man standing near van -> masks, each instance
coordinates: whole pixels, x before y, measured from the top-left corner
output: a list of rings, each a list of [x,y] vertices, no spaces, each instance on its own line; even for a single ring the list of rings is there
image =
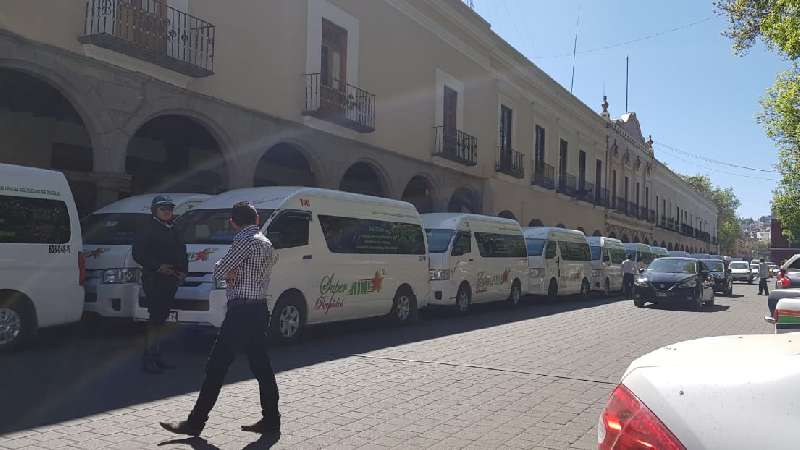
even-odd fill
[[[259,384],[262,419],[253,425],[240,427],[244,430],[278,437],[280,433],[280,415],[278,409],[279,393],[267,351],[266,334],[270,315],[265,294],[269,284],[271,272],[277,257],[270,242],[259,230],[259,219],[256,209],[248,202],[234,204],[231,215],[230,224],[237,233],[227,254],[216,264],[213,276],[216,281],[226,281],[227,312],[206,366],[206,376],[195,405],[187,420],[173,423],[161,422],[163,428],[173,433],[197,436],[201,433],[216,402],[228,369],[238,352],[243,352],[247,355],[250,366]]]
[[[771,276],[769,267],[764,258],[760,258],[758,267],[759,279],[759,290],[758,295],[764,294],[765,295],[769,295],[768,283],[767,281]]]
[[[623,282],[624,292],[627,298],[631,298],[633,294],[633,290],[634,278],[637,271],[637,264],[632,260],[628,257],[622,262]]]
[[[162,359],[160,344],[178,287],[182,282],[188,271],[188,259],[185,245],[173,224],[175,203],[167,195],[158,195],[153,198],[151,205],[152,220],[148,220],[140,229],[133,244],[133,259],[142,266],[142,282],[149,315],[145,337],[145,348],[142,360],[142,368],[146,373],[159,374],[165,369],[175,368]]]

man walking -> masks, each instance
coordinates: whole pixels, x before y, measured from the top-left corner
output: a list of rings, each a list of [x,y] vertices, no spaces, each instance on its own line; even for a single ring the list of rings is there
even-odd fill
[[[177,231],[173,226],[174,210],[174,203],[168,196],[158,195],[153,198],[151,205],[152,220],[148,220],[140,229],[134,242],[132,251],[134,260],[142,266],[142,283],[149,315],[145,337],[145,348],[142,360],[142,369],[149,374],[160,374],[165,369],[175,368],[163,360],[160,344],[178,286],[183,280],[188,270],[186,247]]]
[[[768,283],[767,281],[771,276],[770,269],[764,258],[760,258],[760,261],[758,266],[759,280],[759,290],[758,295],[764,294],[765,295],[769,295]]]
[[[633,295],[633,290],[634,278],[637,271],[637,266],[635,262],[626,256],[625,260],[622,263],[623,280],[623,284],[624,292],[627,298],[631,298]]]
[[[259,384],[262,419],[250,426],[242,426],[242,430],[265,434],[280,435],[280,415],[278,409],[279,392],[267,352],[266,335],[269,318],[269,312],[264,293],[268,287],[272,268],[276,261],[276,255],[269,240],[259,230],[259,219],[256,209],[247,202],[235,204],[232,210],[230,224],[237,233],[230,249],[224,257],[216,263],[213,276],[216,281],[226,280],[227,312],[206,366],[206,376],[195,405],[187,420],[174,423],[161,422],[161,426],[170,432],[195,436],[200,435],[220,392],[227,371],[237,352],[243,352],[247,355],[250,366]]]

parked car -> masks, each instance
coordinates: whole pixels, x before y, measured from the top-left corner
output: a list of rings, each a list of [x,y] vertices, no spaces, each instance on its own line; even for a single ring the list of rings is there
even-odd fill
[[[707,253],[693,253],[689,255],[693,258],[700,259],[712,259],[712,255]]]
[[[225,314],[226,298],[224,281],[215,281],[212,276],[214,264],[228,251],[235,233],[229,224],[230,210],[235,203],[247,200],[256,207],[262,220],[262,229],[275,248],[278,258],[265,294],[272,312],[269,326],[271,339],[286,341],[297,340],[307,325],[371,317],[386,316],[399,323],[406,323],[417,317],[418,308],[425,307],[430,295],[430,277],[425,236],[418,212],[411,203],[369,196],[315,188],[277,186],[232,190],[210,198],[182,216],[180,226],[189,254],[189,275],[178,289],[172,319],[181,323],[220,327]],[[135,312],[136,320],[145,320],[148,312],[139,304]]]
[[[593,291],[599,291],[607,296],[612,292],[620,292],[623,288],[623,277],[621,265],[626,256],[625,249],[621,241],[613,238],[593,236],[586,238],[590,246],[592,262],[592,278],[591,285]]]
[[[800,331],[800,298],[784,297],[778,300],[772,315],[765,316],[765,321],[774,325],[775,333],[783,333],[796,332]]]
[[[647,302],[657,303],[664,302],[687,301],[698,311],[702,310],[704,305],[714,305],[714,281],[708,268],[704,262],[693,258],[677,257],[658,258],[650,264],[644,273],[634,279],[634,304],[638,307],[643,307]]]
[[[529,280],[528,293],[535,295],[546,295],[552,299],[562,296],[578,294],[582,297],[588,297],[591,289],[590,280],[592,268],[590,248],[583,232],[576,230],[570,230],[557,227],[529,227],[523,229],[528,251],[528,262],[531,273]]]
[[[472,304],[507,300],[511,306],[517,305],[528,286],[528,265],[526,245],[520,225],[514,220],[484,215],[457,213],[434,213],[420,215],[427,235],[432,296],[428,304],[455,307],[460,314],[468,312]]]
[[[729,268],[733,281],[741,281],[749,283],[747,284],[752,284],[756,274],[753,272],[749,263],[745,261],[733,261],[729,264]]]
[[[640,357],[632,362],[623,375],[619,384],[612,393],[598,423],[598,450],[639,449],[746,450],[757,449],[786,450],[797,449],[800,441],[800,408],[795,407],[800,394],[800,367],[797,363],[797,355],[800,351],[800,340],[793,334],[757,334],[750,335],[710,337],[668,345]]]
[[[776,278],[776,288],[783,288],[800,287],[800,254],[796,254],[783,264]]]
[[[65,176],[60,172],[0,163],[0,351],[11,351],[35,336],[37,329],[79,321],[83,313],[85,269],[80,226],[77,208]]]
[[[701,261],[708,267],[714,282],[714,293],[720,293],[727,296],[732,296],[733,292],[733,279],[730,270],[726,268],[724,262],[720,259],[707,259]]]
[[[102,317],[131,318],[140,296],[141,266],[132,259],[132,247],[137,231],[143,221],[152,220],[151,203],[156,193],[125,198],[110,204],[87,216],[82,222],[84,250],[87,274],[84,310]],[[175,203],[175,215],[179,216],[211,196],[203,194],[168,194]]]
[[[669,256],[674,257],[691,257],[691,256],[688,252],[682,251],[669,251],[668,254]]]
[[[770,315],[774,315],[774,311],[779,300],[785,298],[800,298],[800,288],[788,288],[786,289],[775,289],[771,290],[768,296],[767,303],[768,308]]]
[[[670,256],[669,252],[666,248],[662,247],[654,246],[650,246],[651,250],[651,252],[654,258],[665,257],[666,257]]]

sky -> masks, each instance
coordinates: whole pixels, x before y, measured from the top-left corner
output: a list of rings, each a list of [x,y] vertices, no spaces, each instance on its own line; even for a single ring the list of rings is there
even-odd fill
[[[625,113],[625,58],[630,57],[628,111],[636,112],[644,135],[653,135],[656,157],[678,173],[689,175],[707,174],[715,185],[733,188],[741,203],[738,214],[743,217],[757,217],[770,214],[770,202],[778,173],[740,169],[706,161],[700,157],[758,169],[773,171],[778,150],[756,121],[760,99],[780,71],[788,69],[789,63],[760,44],[743,57],[733,55],[730,40],[720,34],[728,27],[725,18],[717,15],[710,0],[602,0],[473,0],[475,11],[491,24],[493,30],[569,91],[573,65],[572,52],[576,31],[578,35],[573,93],[595,111],[599,111],[603,93],[607,94],[612,118]]]

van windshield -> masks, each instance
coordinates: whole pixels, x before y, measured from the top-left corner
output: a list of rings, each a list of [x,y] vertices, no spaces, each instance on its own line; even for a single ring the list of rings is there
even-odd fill
[[[602,250],[603,249],[599,246],[590,246],[591,254],[591,259],[594,260],[601,260]]]
[[[82,226],[84,243],[92,245],[131,245],[134,241],[137,230],[146,220],[152,220],[150,214],[136,213],[111,213],[109,214],[93,214],[84,219]]]
[[[226,209],[202,210],[192,210],[180,217],[177,223],[182,236],[186,244],[231,244],[236,233],[229,222],[231,210],[227,208]],[[262,224],[269,218],[273,211],[272,209],[257,210]]]
[[[455,230],[443,229],[426,229],[427,240],[429,249],[429,253],[445,253],[449,247],[451,239],[455,234]]]
[[[546,240],[542,239],[527,238],[526,241],[528,256],[541,256],[543,251]]]

